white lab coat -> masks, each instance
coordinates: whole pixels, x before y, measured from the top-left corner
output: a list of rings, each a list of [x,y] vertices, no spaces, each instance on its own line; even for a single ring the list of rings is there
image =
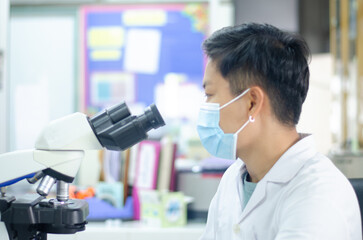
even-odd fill
[[[362,240],[361,220],[358,202],[354,191],[349,182],[345,177],[333,164],[329,159],[316,151],[313,136],[307,136],[288,149],[258,184],[245,208],[242,209],[243,196],[242,185],[242,175],[246,170],[244,163],[239,159],[226,171],[222,178],[217,191],[210,205],[206,229],[200,240],[214,239],[219,240],[231,240],[235,239],[252,240],[315,240]]]

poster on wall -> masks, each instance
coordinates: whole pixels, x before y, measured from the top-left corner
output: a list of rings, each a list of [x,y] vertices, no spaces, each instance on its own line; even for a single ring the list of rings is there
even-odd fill
[[[141,103],[147,106],[155,101],[154,93],[157,85],[164,82],[165,78],[171,73],[182,74],[188,83],[194,83],[201,86],[205,64],[205,60],[201,46],[203,41],[206,37],[208,27],[207,22],[207,5],[203,3],[196,4],[165,4],[101,6],[84,6],[81,10],[83,41],[83,93],[82,102],[84,111],[91,114],[97,112],[101,109],[122,101],[129,103]]]

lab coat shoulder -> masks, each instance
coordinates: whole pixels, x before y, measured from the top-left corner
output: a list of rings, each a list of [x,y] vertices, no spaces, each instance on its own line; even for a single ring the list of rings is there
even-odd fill
[[[361,221],[359,207],[354,191],[351,185],[344,175],[337,169],[329,159],[320,153],[316,153],[313,157],[307,160],[301,168],[291,180],[287,182],[280,196],[280,201],[277,201],[275,219],[274,223],[277,230],[277,234],[276,239],[337,239],[346,239],[355,240],[362,239]]]
[[[241,160],[237,160],[234,164],[230,166],[223,176],[209,209],[208,218],[205,232],[201,239],[243,239],[285,240],[289,239],[300,240],[314,239],[345,240],[355,240],[362,239],[362,233],[359,206],[356,196],[349,182],[345,177],[333,164],[329,159],[316,151],[313,146],[314,142],[311,136],[302,139],[287,151],[281,157],[258,184],[243,212],[241,203],[243,198],[243,194],[239,195],[240,188],[242,183],[241,176],[246,170],[245,166]]]

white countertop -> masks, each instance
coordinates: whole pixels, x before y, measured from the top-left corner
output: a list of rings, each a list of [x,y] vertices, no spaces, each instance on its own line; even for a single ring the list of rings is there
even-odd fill
[[[139,222],[126,222],[110,221],[108,222],[102,222],[98,223],[92,222],[86,225],[86,230],[75,234],[65,235],[48,234],[48,240],[108,240],[106,239],[115,240],[171,240],[169,239],[178,240],[198,240],[204,229],[205,223],[190,223],[183,227],[165,228],[147,226]]]

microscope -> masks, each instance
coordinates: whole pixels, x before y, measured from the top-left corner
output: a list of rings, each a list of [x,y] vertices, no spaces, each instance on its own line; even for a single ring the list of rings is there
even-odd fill
[[[155,105],[151,105],[145,109],[144,113],[138,116],[132,115],[125,103],[120,103],[101,112],[92,117],[88,117],[81,113],[75,113],[56,120],[45,127],[37,139],[34,149],[11,152],[0,155],[0,220],[0,238],[6,235],[12,240],[46,240],[48,233],[59,234],[71,234],[85,230],[86,218],[89,212],[87,202],[83,200],[69,199],[69,185],[74,180],[86,150],[96,150],[104,148],[117,151],[124,150],[147,138],[147,132],[165,125],[164,121]],[[18,198],[6,194],[6,187],[26,178],[29,183],[33,184],[40,180],[37,190],[37,194],[26,195]],[[54,184],[56,187],[56,199],[50,199],[46,198]]]

